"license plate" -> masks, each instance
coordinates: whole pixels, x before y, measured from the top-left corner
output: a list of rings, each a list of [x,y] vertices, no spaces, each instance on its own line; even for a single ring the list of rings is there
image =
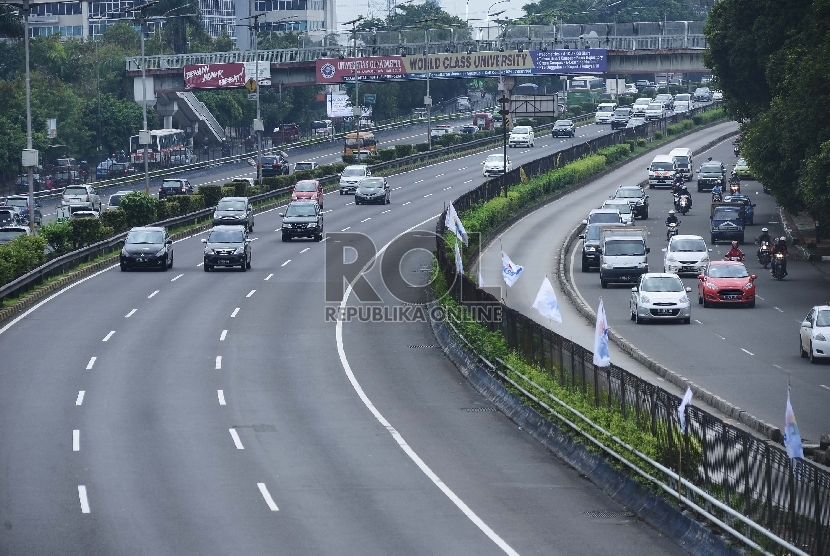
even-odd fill
[[[728,299],[732,300],[735,299],[739,299],[742,297],[738,295],[726,295],[725,294],[724,299]]]
[[[696,269],[694,267],[690,266],[684,266],[680,268],[681,272],[692,272]]]
[[[620,279],[622,281],[630,281],[631,279],[631,277],[629,276],[621,276]]]
[[[229,262],[229,260],[225,259],[219,259],[217,262],[217,264],[228,264]]]
[[[669,309],[658,309],[657,312],[657,314],[663,315],[667,315],[671,314],[671,310]]]

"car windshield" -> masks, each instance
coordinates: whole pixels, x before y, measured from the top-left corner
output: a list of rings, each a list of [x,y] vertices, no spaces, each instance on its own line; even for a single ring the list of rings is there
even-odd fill
[[[712,217],[713,220],[738,220],[740,212],[737,208],[721,207],[716,207],[713,212]]]
[[[502,164],[503,162],[503,155],[491,155],[487,157],[487,162],[490,163],[497,163]]]
[[[749,275],[744,265],[740,264],[724,264],[720,265],[712,265],[709,269],[709,276],[715,278],[744,278],[749,276]]]
[[[21,235],[25,235],[25,232],[23,230],[5,229],[0,229],[0,243],[6,243]]]
[[[607,208],[611,208],[617,211],[622,214],[631,214],[631,205],[627,202],[617,203],[613,203],[609,202],[604,205]]]
[[[704,164],[699,171],[702,173],[721,173],[721,168],[719,164]]]
[[[316,182],[312,181],[298,181],[295,186],[295,192],[313,192],[317,191],[318,186]]]
[[[309,170],[313,169],[313,164],[311,163],[296,163],[295,167],[295,171],[300,170]]]
[[[816,319],[816,326],[826,327],[830,326],[830,310],[822,310],[818,312]]]
[[[619,109],[614,112],[614,115],[619,116],[627,116],[630,114],[629,113],[628,109]]]
[[[642,99],[637,99],[635,102],[635,104],[643,105],[647,105],[651,103],[651,99],[645,98],[640,98]]]
[[[661,110],[663,109],[663,105],[660,103],[652,103],[648,105],[648,109],[651,110]]]
[[[595,213],[589,216],[589,223],[620,223],[620,217],[619,212],[615,212],[611,212]]]
[[[164,240],[164,235],[161,231],[153,230],[137,230],[129,232],[126,241],[127,244],[162,244]]]
[[[679,278],[674,276],[670,277],[651,277],[644,279],[639,290],[647,292],[681,292],[685,291],[683,284]]]
[[[347,168],[343,170],[342,176],[347,177],[357,177],[365,175],[365,170],[361,168]]]
[[[529,134],[531,130],[531,128],[527,127],[518,127],[514,128],[513,133],[518,134]]]
[[[612,112],[614,111],[614,107],[612,106],[600,106],[597,108],[597,112]]]
[[[111,195],[109,199],[109,206],[118,206],[122,195]]]
[[[383,187],[383,180],[375,178],[371,178],[365,179],[360,183],[360,188],[367,188],[371,189]]]
[[[666,171],[674,169],[672,162],[653,162],[651,165],[651,170]]]
[[[87,195],[87,191],[85,187],[67,187],[64,192],[64,195],[77,195],[82,196]]]
[[[10,198],[6,200],[6,206],[23,207],[27,207],[28,203],[27,199],[16,199]]]
[[[246,207],[245,201],[234,201],[226,200],[218,202],[217,210],[222,211],[244,211]]]
[[[302,205],[289,205],[285,213],[285,217],[312,217],[316,216],[315,208],[314,208],[313,204],[304,204]]]
[[[746,163],[745,159],[741,158],[739,158],[736,163],[736,166],[745,166],[746,164]]]
[[[645,255],[645,246],[642,240],[633,239],[629,240],[612,240],[606,241],[603,254],[607,256],[638,256]]]
[[[242,243],[244,240],[244,235],[242,230],[232,230],[217,228],[211,231],[207,241],[209,243]]]
[[[570,127],[573,125],[572,121],[568,120],[561,120],[556,122],[555,127],[561,128],[565,128]]]
[[[638,189],[618,189],[615,195],[615,198],[642,198],[642,191]]]
[[[701,239],[676,239],[671,242],[670,251],[675,252],[706,252],[707,248],[705,242]]]
[[[679,164],[688,165],[689,163],[689,158],[686,156],[675,156],[675,162]]]

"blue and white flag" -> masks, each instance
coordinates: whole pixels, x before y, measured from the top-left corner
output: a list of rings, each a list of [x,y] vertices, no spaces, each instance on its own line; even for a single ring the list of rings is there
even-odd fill
[[[600,367],[605,367],[610,365],[610,356],[608,340],[609,333],[607,324],[607,320],[602,299],[600,298],[599,306],[597,312],[597,316],[593,354],[593,364]]]
[[[468,246],[469,239],[465,229],[452,203],[451,202],[446,212],[445,225],[449,230],[453,231],[458,238],[462,240],[465,246]]]
[[[691,402],[693,395],[691,389],[687,385],[687,389],[678,408],[678,414],[680,425],[680,430],[681,434],[685,434],[686,427],[685,410],[686,406]]]
[[[559,323],[563,322],[555,292],[547,276],[545,276],[543,282],[532,306],[539,311],[541,315]]]
[[[481,263],[479,263],[478,272],[478,276],[477,274],[478,280],[478,285],[479,289],[484,287],[484,283],[481,271]]]
[[[463,275],[463,263],[458,241],[456,240],[454,249],[455,253],[455,257],[456,269],[459,275]]]
[[[514,264],[506,254],[502,251],[502,270],[504,281],[510,288],[518,279],[523,270],[522,266]]]
[[[788,391],[785,415],[785,424],[783,434],[784,444],[788,455],[791,459],[804,457],[802,442],[794,412],[790,400],[789,389]]]

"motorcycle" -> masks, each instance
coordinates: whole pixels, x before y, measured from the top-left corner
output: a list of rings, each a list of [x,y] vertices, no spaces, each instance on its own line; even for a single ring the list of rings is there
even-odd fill
[[[222,156],[223,158],[230,157],[231,155],[231,148],[229,144],[225,143],[223,143],[222,148]]]
[[[740,186],[740,182],[730,182],[729,186],[730,188],[730,192],[732,195],[736,195],[741,193]]]
[[[765,270],[771,262],[771,257],[770,246],[769,242],[763,241],[759,247],[758,254],[758,258],[759,262]]]
[[[722,202],[722,193],[713,191],[712,194],[712,202]]]
[[[667,236],[666,240],[668,241],[679,233],[679,222],[676,223],[672,222],[667,225]]]
[[[776,253],[772,259],[772,277],[780,281],[785,277],[787,273],[786,268],[786,255],[783,253]]]
[[[746,255],[742,254],[739,256],[734,255],[732,256],[728,256],[723,260],[730,261],[743,262],[745,256]]]
[[[735,157],[740,156],[740,147],[737,145],[736,144],[733,148],[734,153]]]
[[[690,209],[690,200],[687,195],[683,195],[679,197],[679,206],[678,210],[682,215],[686,215]]]

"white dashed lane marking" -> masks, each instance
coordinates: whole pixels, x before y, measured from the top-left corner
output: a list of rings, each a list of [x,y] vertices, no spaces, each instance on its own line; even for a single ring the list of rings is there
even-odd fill
[[[175,282],[176,281],[184,275],[182,274],[180,274],[175,277],[171,279],[171,282]]]
[[[347,228],[341,229],[341,232],[344,232],[348,230],[349,229],[351,228],[349,227],[345,227]]]
[[[754,356],[754,353],[751,352],[743,348],[741,348],[741,350],[749,355]]]
[[[383,214],[387,213],[391,211],[391,209],[387,209],[387,210],[381,212],[381,214]]]
[[[271,280],[270,279],[273,275],[273,273],[269,274],[264,280],[265,281]]]
[[[220,368],[221,370],[222,360],[222,356],[216,356],[215,365],[215,369],[219,370]]]
[[[223,330],[220,335],[220,341],[224,341],[226,337],[228,330]]]
[[[231,315],[231,319],[232,318],[236,317],[240,310],[240,308],[235,308]]]
[[[774,307],[774,309],[781,313],[785,312],[781,309],[777,307]]]
[[[106,342],[115,334],[115,331],[110,331],[103,339],[103,340],[101,341]]]
[[[282,262],[281,267],[283,267],[290,263],[291,261],[291,259],[288,259],[290,260],[286,260],[283,264]]]
[[[97,359],[98,358],[94,356],[92,357],[91,357],[86,367],[86,370],[91,370],[93,367]]]
[[[372,217],[369,217],[363,220],[361,220],[361,223],[364,223],[372,219],[370,218]]]
[[[129,318],[138,310],[136,309],[132,309],[126,316],[125,314],[125,318]]]
[[[76,401],[76,406],[81,406],[83,402],[85,395],[85,391],[81,390],[78,394]]]
[[[278,511],[278,508],[267,489],[266,485],[263,483],[256,483],[264,499],[270,510],[274,512]]]
[[[158,294],[160,290],[155,290],[155,291],[151,293],[148,297],[148,299],[154,298],[153,297],[157,294]]]
[[[77,452],[80,451],[80,430],[73,430],[73,451]]]
[[[410,202],[405,202],[407,203],[403,203],[402,206],[405,206],[412,203]]]
[[[299,252],[301,253],[301,254],[306,252],[310,250],[310,248],[306,247],[308,248],[306,248]]]
[[[217,390],[218,400],[220,405],[224,406],[226,403],[224,394],[223,390]]]
[[[80,502],[82,513],[86,514],[90,514],[90,508],[87,496],[87,491],[85,485],[79,485],[78,490]]]
[[[231,428],[229,431],[232,437],[233,441],[235,445],[238,450],[243,450],[245,446],[243,446],[240,438],[238,435],[237,431],[235,429]]]
[[[256,292],[255,288],[254,290],[251,290],[246,296],[246,298],[250,298]]]

